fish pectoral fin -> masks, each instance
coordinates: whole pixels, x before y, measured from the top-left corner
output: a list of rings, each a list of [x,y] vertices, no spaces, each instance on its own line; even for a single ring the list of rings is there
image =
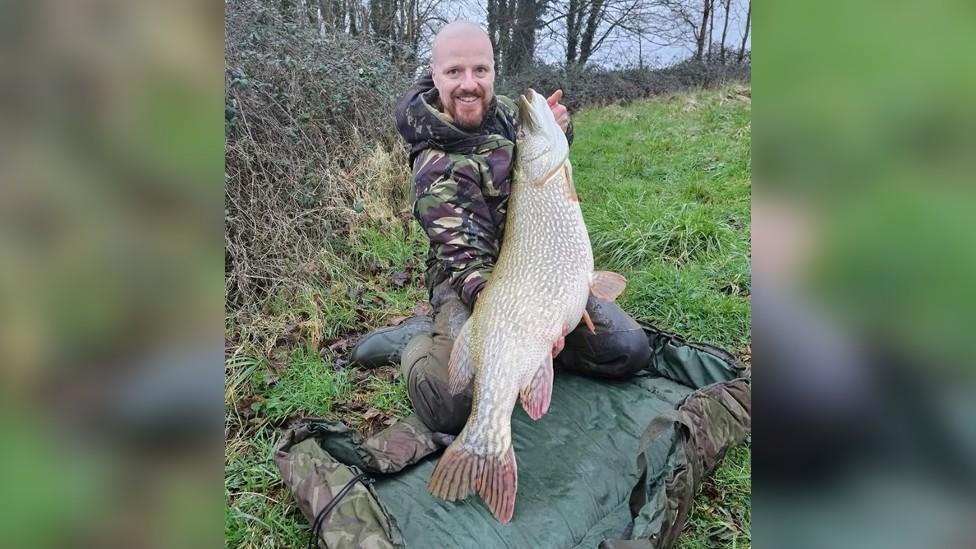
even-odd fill
[[[625,277],[617,273],[606,271],[599,271],[594,273],[591,280],[590,291],[595,297],[612,302],[624,291],[627,282]]]
[[[452,501],[464,498],[474,490],[478,493],[496,518],[502,523],[509,523],[514,513],[514,506],[517,489],[517,470],[513,447],[509,444],[508,449],[499,456],[475,454],[456,442],[446,449],[439,461],[428,484],[428,491],[433,496]]]
[[[472,380],[474,375],[473,361],[470,352],[470,322],[466,322],[455,341],[449,360],[448,366],[449,370],[449,390],[452,395],[456,395],[461,393],[468,387]]]
[[[547,353],[542,364],[535,373],[531,380],[521,388],[520,393],[521,404],[528,415],[534,420],[540,419],[548,410],[551,400],[553,381],[553,358],[551,353]]]
[[[588,312],[589,311],[584,310],[581,319],[585,324],[592,334],[596,334],[595,326]]]

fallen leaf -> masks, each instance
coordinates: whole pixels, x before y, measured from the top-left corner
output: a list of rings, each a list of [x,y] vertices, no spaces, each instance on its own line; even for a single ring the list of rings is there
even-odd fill
[[[353,380],[358,383],[358,382],[362,382],[367,380],[370,376],[370,372],[364,370],[356,369],[353,374]]]
[[[352,300],[358,299],[364,292],[364,288],[356,286],[358,287],[350,288],[347,292],[347,297]]]
[[[241,416],[247,419],[251,419],[255,417],[257,412],[253,405],[263,403],[265,399],[263,397],[256,395],[251,395],[239,400],[236,407]]]
[[[336,341],[328,346],[328,350],[334,353],[342,353],[348,350],[350,343],[348,338],[344,338]]]
[[[388,320],[387,324],[391,326],[395,326],[400,324],[409,318],[405,316],[397,316]]]
[[[383,421],[384,425],[390,426],[396,423],[399,420],[395,417],[390,417]]]
[[[410,278],[408,274],[402,271],[396,271],[391,276],[391,281],[395,288],[402,288]]]
[[[363,415],[363,420],[370,420],[382,414],[380,411],[374,408],[370,408],[370,409],[366,411]]]
[[[287,358],[287,353],[282,352],[278,352],[267,358],[272,371],[276,373],[281,373],[288,369]]]
[[[427,302],[420,302],[414,307],[413,312],[414,316],[428,316],[432,314],[433,310],[431,305]]]

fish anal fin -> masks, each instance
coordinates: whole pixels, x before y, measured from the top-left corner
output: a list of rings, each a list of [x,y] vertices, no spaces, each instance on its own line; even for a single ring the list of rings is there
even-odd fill
[[[561,335],[557,340],[552,349],[551,354],[551,358],[555,358],[565,347],[565,335]]]
[[[553,358],[551,353],[547,353],[542,364],[535,373],[531,380],[521,388],[520,393],[521,403],[527,414],[534,420],[540,419],[548,410],[551,400],[553,381]]]
[[[590,287],[591,292],[594,296],[604,300],[612,302],[623,292],[626,286],[626,278],[617,273],[606,271],[598,271],[593,274]]]
[[[473,491],[477,492],[500,523],[509,523],[514,513],[514,505],[517,488],[517,470],[513,447],[509,445],[508,450],[500,456],[480,455],[469,451],[457,441],[449,446],[437,464],[427,488],[432,496],[452,501],[465,498]]]
[[[462,393],[469,385],[474,375],[474,371],[473,362],[470,351],[470,324],[466,323],[462,328],[456,339],[448,362],[449,374],[449,390],[451,394],[456,395]]]

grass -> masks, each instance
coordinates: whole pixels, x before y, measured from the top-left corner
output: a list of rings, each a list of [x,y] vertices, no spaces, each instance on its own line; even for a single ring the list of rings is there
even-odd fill
[[[587,222],[598,268],[614,270],[628,277],[628,287],[619,302],[636,318],[679,333],[690,339],[720,344],[734,351],[744,351],[751,343],[751,271],[750,267],[751,213],[751,110],[749,101],[732,88],[681,95],[632,105],[588,110],[575,116],[576,136],[572,151],[576,187]],[[751,547],[751,447],[746,445],[733,449],[704,484],[677,548]]]
[[[751,178],[750,105],[746,97],[729,88],[656,99],[625,106],[612,106],[575,113],[576,140],[572,149],[575,180],[599,268],[618,271],[630,281],[620,304],[637,318],[696,340],[713,342],[740,353],[750,345],[750,214]],[[299,547],[307,542],[307,525],[283,487],[271,457],[277,436],[293,419],[305,416],[337,417],[366,432],[382,428],[385,422],[410,413],[410,403],[394,367],[367,372],[342,367],[356,334],[409,314],[426,299],[421,278],[426,241],[416,224],[405,222],[391,206],[367,200],[352,233],[330,243],[309,284],[281,295],[269,304],[269,329],[282,335],[274,343],[238,342],[226,364],[225,530],[226,546],[246,548]],[[734,448],[704,485],[677,547],[750,547],[750,446]],[[367,166],[368,173],[395,173],[390,166]]]

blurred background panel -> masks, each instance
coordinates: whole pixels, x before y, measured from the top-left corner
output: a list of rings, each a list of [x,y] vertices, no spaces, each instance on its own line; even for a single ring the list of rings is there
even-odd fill
[[[222,164],[222,2],[68,1],[5,2],[0,8],[0,336],[0,434],[3,438],[0,534],[9,546],[40,547],[65,545],[211,547],[219,543],[222,409]]]
[[[976,43],[972,41],[976,10],[971,2],[827,2],[765,4],[754,12],[761,55],[754,58],[755,111],[753,220],[755,409],[754,478],[755,545],[762,547],[961,547],[976,543],[973,524],[976,451],[973,330],[976,307],[976,231],[974,171],[976,164]]]

